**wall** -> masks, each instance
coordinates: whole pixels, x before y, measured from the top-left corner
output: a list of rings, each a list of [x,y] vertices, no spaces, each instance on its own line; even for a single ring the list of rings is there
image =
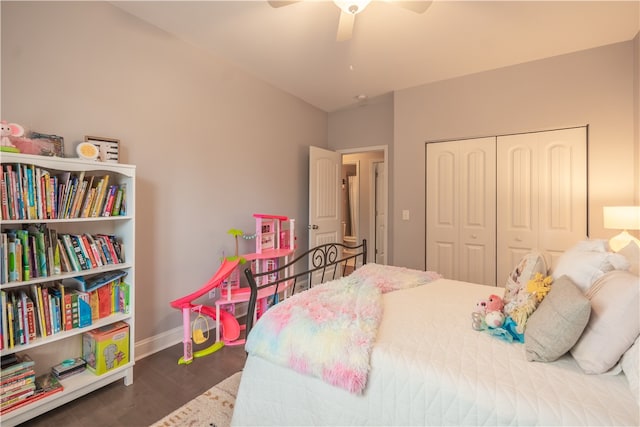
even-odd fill
[[[29,129],[65,136],[67,155],[73,155],[75,145],[88,134],[121,139],[121,162],[137,164],[137,298],[136,341],[152,349],[163,336],[168,342],[180,336],[181,314],[169,306],[169,301],[196,290],[214,274],[223,254],[233,253],[234,240],[226,231],[237,227],[252,235],[254,228],[253,212],[288,215],[298,220],[298,245],[307,247],[308,189],[308,145],[327,147],[327,114],[263,82],[223,60],[215,58],[104,2],[2,2],[2,118],[22,124]],[[250,251],[254,241],[244,242],[241,251]]]
[[[640,31],[633,40],[634,51],[633,66],[633,83],[635,87],[633,101],[633,108],[635,111],[634,129],[635,135],[635,150],[634,154],[636,174],[634,180],[636,184],[635,193],[635,205],[640,205]],[[636,237],[640,237],[640,231],[635,232]]]
[[[634,41],[607,46],[398,91],[394,97],[393,198],[393,242],[392,263],[417,268],[425,268],[425,141],[506,134],[589,124],[588,178],[589,198],[589,228],[591,237],[608,237],[617,233],[613,230],[603,230],[602,205],[633,204],[637,194],[637,156],[629,155],[637,150],[638,140],[634,132],[634,121],[638,116],[634,109],[634,79]],[[400,212],[406,208],[412,214],[409,221],[400,221]]]
[[[393,193],[392,189],[393,177],[393,134],[394,124],[393,95],[392,93],[376,97],[356,106],[330,113],[328,117],[328,147],[335,150],[347,150],[351,153],[359,148],[368,147],[380,147],[387,146],[387,161],[388,197],[387,219],[388,231],[387,254],[391,253],[393,241],[392,211],[393,201]],[[369,257],[372,261],[375,256],[371,240],[369,246]],[[391,263],[389,257],[386,263]],[[361,227],[368,230],[368,227]]]

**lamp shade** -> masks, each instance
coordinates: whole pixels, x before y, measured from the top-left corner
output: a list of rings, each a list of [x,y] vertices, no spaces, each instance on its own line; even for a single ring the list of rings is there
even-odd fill
[[[616,206],[612,207],[603,207],[604,227],[608,229],[612,229],[625,230],[613,237],[609,241],[609,246],[614,252],[618,252],[631,242],[634,242],[640,246],[640,241],[627,232],[627,230],[640,230],[640,206]]]
[[[615,206],[611,207],[603,207],[604,228],[608,229],[631,230],[640,230],[640,206]]]

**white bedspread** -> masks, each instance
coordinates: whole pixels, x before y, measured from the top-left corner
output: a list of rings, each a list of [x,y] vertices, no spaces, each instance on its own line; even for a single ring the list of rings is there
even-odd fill
[[[569,355],[553,363],[527,363],[522,344],[504,342],[470,327],[470,314],[477,301],[495,292],[497,288],[441,279],[425,286],[383,295],[384,313],[371,359],[371,368],[368,385],[363,395],[354,395],[315,378],[304,376],[255,356],[249,356],[244,370],[232,421],[233,425],[544,425],[638,425],[640,421],[639,408],[632,396],[625,375],[585,375]]]

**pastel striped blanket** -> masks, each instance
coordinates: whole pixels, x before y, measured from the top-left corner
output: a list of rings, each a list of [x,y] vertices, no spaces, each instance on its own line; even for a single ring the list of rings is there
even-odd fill
[[[332,385],[340,387],[358,395],[365,389],[370,365],[370,356],[382,316],[382,293],[410,288],[428,283],[440,277],[437,273],[376,264],[366,264],[348,276],[316,286],[309,290],[296,294],[276,305],[263,314],[252,330],[246,342],[247,352],[301,373],[317,377]]]

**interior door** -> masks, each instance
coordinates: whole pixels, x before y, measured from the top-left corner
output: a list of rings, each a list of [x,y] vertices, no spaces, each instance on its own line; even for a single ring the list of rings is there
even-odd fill
[[[427,144],[426,151],[427,192],[426,215],[426,253],[427,269],[439,272],[447,278],[495,286],[495,137],[464,140],[450,141]]]
[[[497,141],[498,180],[498,221],[497,237],[498,283],[503,284],[512,268],[525,253],[534,250],[540,251],[545,256],[547,267],[552,269],[560,255],[567,249],[587,236],[587,127],[502,136]]]
[[[341,242],[341,233],[340,226],[341,222],[340,197],[340,176],[342,157],[340,153],[316,147],[310,145],[309,156],[309,247],[313,247],[321,244]]]

